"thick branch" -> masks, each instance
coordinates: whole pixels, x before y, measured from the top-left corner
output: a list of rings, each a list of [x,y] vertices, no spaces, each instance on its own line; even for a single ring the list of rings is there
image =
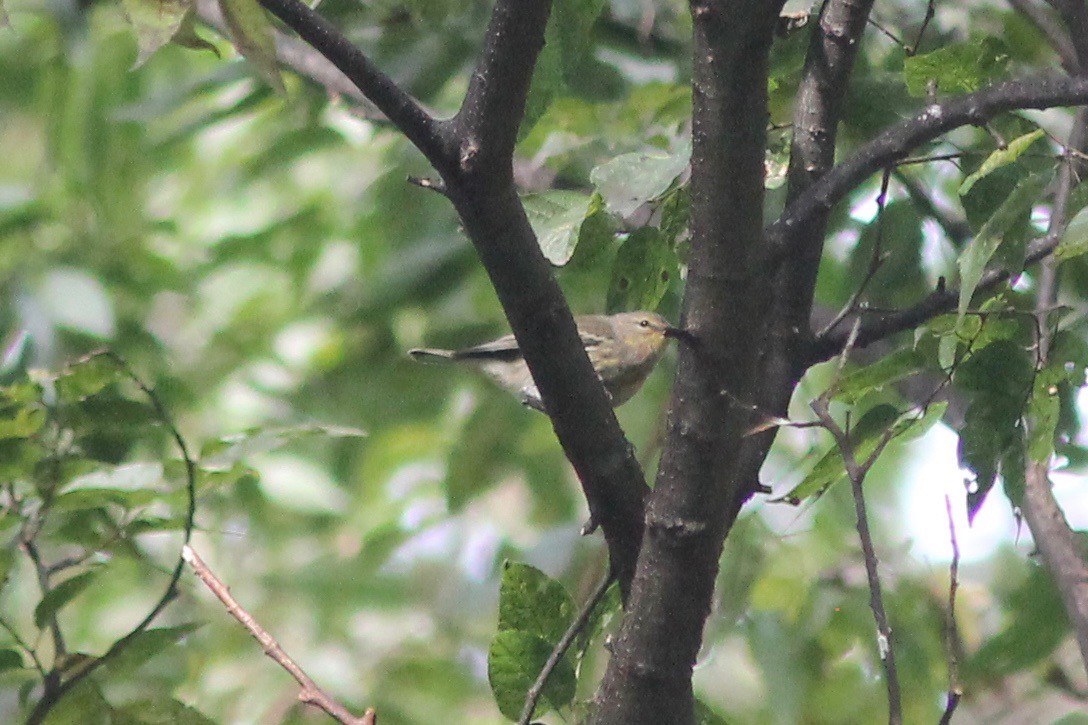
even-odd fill
[[[861,348],[899,333],[914,329],[939,315],[948,313],[956,308],[960,293],[958,288],[947,288],[942,286],[914,306],[890,313],[860,312],[864,317],[857,335],[856,346]],[[829,359],[841,352],[850,334],[850,325],[840,324],[825,335],[815,340],[803,362],[806,367]],[[1060,243],[1060,236],[1049,234],[1029,243],[1026,250],[1025,265],[1031,265],[1049,256]],[[1009,270],[997,267],[986,270],[976,288],[977,292],[989,291],[1010,279]],[[848,316],[844,322],[853,321]]]
[[[1044,563],[1057,584],[1068,617],[1078,643],[1085,668],[1088,672],[1088,557],[1081,536],[1070,527],[1053,494],[1049,473],[1050,459],[1029,461],[1027,469],[1022,511]],[[1047,365],[1052,340],[1051,329],[1047,317],[1058,297],[1058,265],[1055,259],[1047,259],[1040,277],[1037,311],[1039,335],[1038,345],[1039,365]],[[1068,155],[1061,165],[1048,233],[1059,237],[1068,224],[1068,203],[1075,181],[1075,161]],[[1083,149],[1088,138],[1088,109],[1080,109],[1069,142],[1071,149]]]
[[[471,78],[463,104],[454,121],[459,143],[459,170],[469,179],[498,174],[504,183],[511,178],[513,152],[537,58],[544,45],[544,31],[551,7],[551,0],[499,0],[493,10],[482,54]]]
[[[443,124],[434,119],[406,92],[372,63],[366,55],[317,12],[298,0],[260,0],[263,6],[287,25],[331,62],[358,87],[364,96],[374,103],[436,167],[445,157]]]
[[[625,595],[629,588],[642,530],[642,501],[647,489],[640,468],[612,410],[611,404],[581,345],[570,310],[530,227],[512,180],[512,152],[549,13],[550,0],[498,0],[495,5],[480,58],[461,109],[453,121],[436,122],[412,98],[372,65],[368,58],[322,18],[296,0],[267,0],[264,5],[342,70],[426,156],[442,176],[446,190],[492,282],[549,413],[558,438],[578,474],[594,520],[600,524],[609,545],[611,565]]]
[[[685,327],[699,339],[699,346],[682,346],[667,426],[667,441],[646,515],[646,526],[627,612],[598,694],[593,723],[687,723],[693,718],[691,675],[711,601],[724,535],[749,489],[735,479],[737,455],[750,410],[734,401],[751,399],[757,351],[751,342],[761,334],[766,313],[765,291],[770,285],[754,262],[762,235],[763,171],[767,110],[767,58],[780,4],[763,0],[697,0],[691,4],[694,28],[691,205],[691,248],[684,306]]]
[[[788,175],[788,202],[798,198],[833,167],[843,102],[863,33],[873,4],[872,0],[828,0],[823,7],[809,46],[794,112],[794,131]],[[775,415],[785,416],[794,389],[804,370],[799,362],[806,345],[815,287],[826,231],[828,212],[824,211],[812,214],[805,224],[791,227],[781,243],[790,250],[783,264],[775,271],[773,308],[761,372],[765,382],[756,401],[760,409]],[[744,440],[742,477],[750,484],[757,484],[759,471],[775,437],[772,429]]]
[[[836,167],[789,204],[779,219],[767,228],[767,240],[776,256],[783,258],[789,255],[788,241],[794,229],[827,212],[867,177],[904,156],[917,147],[961,126],[982,123],[1003,112],[1020,109],[1080,105],[1088,103],[1088,77],[1072,78],[1054,76],[999,83],[980,91],[930,105],[922,112],[887,129],[872,141],[864,145],[850,158]]]

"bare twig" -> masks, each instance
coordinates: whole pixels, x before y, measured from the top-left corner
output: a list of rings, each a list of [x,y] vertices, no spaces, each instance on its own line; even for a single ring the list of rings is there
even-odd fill
[[[182,558],[193,570],[196,575],[225,606],[227,610],[262,646],[265,654],[287,671],[301,687],[298,697],[299,701],[319,708],[341,723],[349,725],[374,725],[376,718],[375,710],[369,708],[361,719],[355,716],[337,701],[322,690],[305,672],[302,668],[289,657],[278,642],[237,601],[230,592],[228,587],[212,572],[190,545],[186,544],[182,550]]]
[[[858,310],[858,303],[885,260],[883,253],[884,225],[884,212],[891,169],[885,169],[882,179],[881,190],[877,200],[878,207],[877,220],[877,232],[868,267],[865,276],[847,302],[836,316],[818,333],[816,337],[822,337],[826,335],[848,316]]]
[[[596,607],[604,596],[615,577],[609,573],[604,576],[567,630],[556,645],[533,685],[528,691],[518,725],[529,725],[538,702],[549,677],[562,659],[578,635],[582,631]]]
[[[809,405],[825,429],[832,435],[841,454],[854,498],[857,529],[862,548],[870,594],[870,607],[876,621],[878,649],[885,674],[888,697],[888,725],[899,725],[902,721],[901,694],[892,641],[892,632],[884,605],[881,583],[878,570],[878,561],[869,527],[867,510],[863,487],[865,477],[894,435],[894,427],[889,428],[881,437],[868,457],[862,463],[857,460],[857,453],[850,435],[834,419],[829,410],[830,394],[835,388],[833,384],[827,391]],[[851,350],[859,326],[855,323],[850,340],[840,358],[840,371]]]
[[[934,17],[935,17],[935,0],[928,0],[926,12],[920,27],[913,43],[909,48],[905,49],[908,56],[913,56],[917,52],[925,33]]]
[[[408,182],[423,189],[429,190],[448,197],[448,191],[445,184],[440,179],[438,180],[410,175],[406,177]]]
[[[948,608],[946,616],[946,641],[948,665],[949,685],[945,709],[940,720],[940,725],[949,725],[963,693],[959,678],[958,652],[959,648],[959,634],[955,611],[956,598],[958,587],[958,571],[960,555],[950,495],[945,494],[945,502],[952,552],[952,557],[949,569],[949,581]]]

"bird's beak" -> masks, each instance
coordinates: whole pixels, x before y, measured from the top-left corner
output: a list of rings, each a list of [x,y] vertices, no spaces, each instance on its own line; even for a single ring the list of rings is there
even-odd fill
[[[664,331],[665,336],[679,340],[693,346],[698,345],[698,339],[694,334],[687,330],[682,328],[671,326],[667,326]]]

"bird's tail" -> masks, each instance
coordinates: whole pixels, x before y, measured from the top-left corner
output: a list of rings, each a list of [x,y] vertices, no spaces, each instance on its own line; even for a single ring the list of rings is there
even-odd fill
[[[451,360],[456,359],[456,355],[454,351],[441,349],[417,349],[408,350],[408,353],[414,360],[426,362],[432,362],[438,360]]]

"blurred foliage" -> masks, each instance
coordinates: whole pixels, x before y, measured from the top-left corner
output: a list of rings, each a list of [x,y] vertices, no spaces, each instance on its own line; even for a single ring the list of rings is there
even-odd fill
[[[268,60],[269,21],[254,3],[231,0],[231,32],[250,59],[171,3],[4,0],[0,37],[0,317],[0,721],[23,717],[40,696],[41,670],[76,668],[101,655],[151,609],[177,556],[185,513],[184,466],[153,403],[115,370],[71,362],[108,345],[152,388],[196,454],[198,496],[194,545],[240,600],[320,684],[356,711],[375,706],[383,723],[500,722],[518,712],[524,687],[605,568],[600,542],[577,535],[586,507],[546,419],[464,373],[410,364],[403,351],[418,345],[467,345],[503,331],[501,310],[445,199],[404,182],[430,169],[393,129]],[[936,721],[948,686],[948,646],[962,662],[964,722],[1001,716],[1043,722],[1082,709],[1086,685],[1069,656],[1069,631],[1052,583],[1021,543],[962,569],[958,640],[946,642],[947,568],[914,552],[899,507],[922,483],[904,473],[928,448],[907,442],[936,423],[943,407],[917,408],[894,392],[896,382],[930,374],[969,397],[960,453],[972,486],[956,507],[1016,506],[1025,461],[1054,458],[1071,473],[1088,464],[1076,401],[1088,360],[1084,315],[1062,313],[1051,366],[1036,369],[1031,269],[1016,287],[984,300],[971,283],[988,263],[1021,271],[1025,244],[1042,231],[1038,199],[1054,168],[1056,149],[1047,136],[1067,113],[1004,115],[986,129],[964,128],[917,153],[958,159],[900,167],[881,206],[874,178],[834,213],[816,295],[820,304],[838,310],[868,277],[864,301],[874,306],[909,305],[944,278],[965,281],[959,314],[936,319],[876,361],[814,368],[800,387],[793,415],[808,419],[807,403],[832,385],[837,416],[852,417],[863,453],[889,426],[898,437],[867,479],[909,722]],[[688,4],[675,0],[557,1],[518,150],[527,211],[577,313],[648,306],[675,319],[686,273],[690,84]],[[887,714],[868,596],[840,455],[823,433],[783,430],[763,474],[776,491],[804,501],[751,506],[730,535],[696,680],[703,722],[877,722]],[[75,688],[51,713],[51,722],[319,722],[296,702],[296,686],[192,578],[184,577],[177,600],[136,641]],[[849,91],[841,155],[908,111],[932,88],[954,94],[1055,62],[1036,30],[1000,3],[940,7],[915,54],[870,30]],[[437,0],[325,1],[319,9],[402,85],[440,114],[455,111],[480,43],[490,3]],[[544,694],[547,722],[581,712],[607,657],[602,641],[618,621],[614,592]],[[619,417],[651,475],[658,454],[671,365],[668,359]],[[789,121],[809,29],[775,42],[770,86],[773,123]],[[1088,292],[1083,186],[1074,196],[1063,247],[1065,304],[1079,311]],[[768,218],[782,207],[788,128],[774,131],[768,151]],[[913,39],[923,18],[917,3],[881,5],[880,22]],[[931,530],[947,537],[943,509]]]

